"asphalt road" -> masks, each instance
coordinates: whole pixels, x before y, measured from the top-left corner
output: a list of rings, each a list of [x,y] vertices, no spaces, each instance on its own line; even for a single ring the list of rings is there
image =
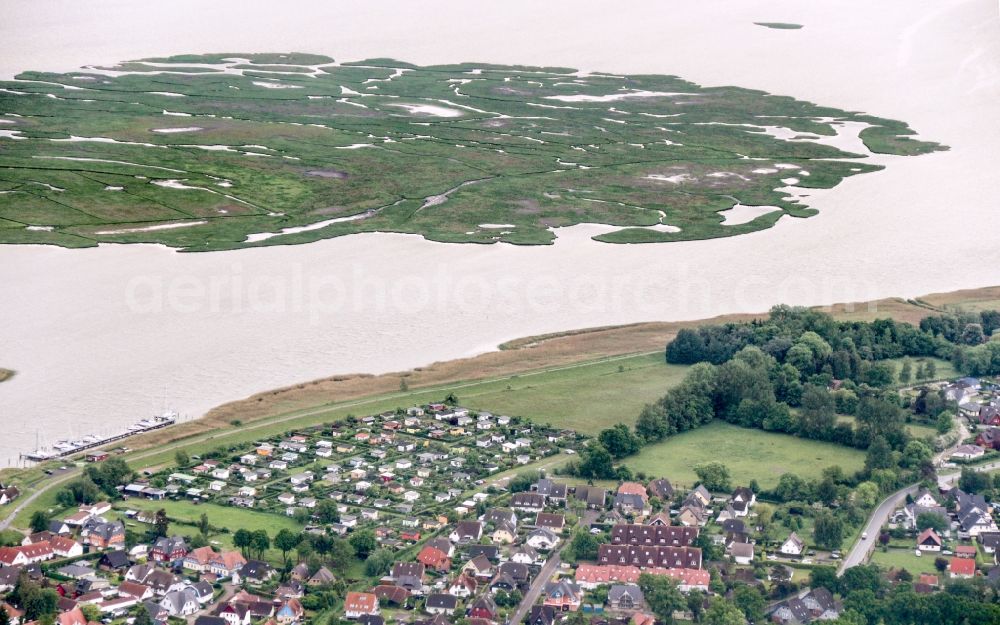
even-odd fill
[[[531,608],[538,600],[545,586],[553,577],[558,570],[561,563],[560,552],[570,544],[566,541],[560,550],[550,555],[547,561],[533,581],[514,614],[510,617],[509,622],[515,624],[522,623],[527,616]],[[588,527],[598,518],[598,511],[586,510],[578,524],[583,527]]]
[[[47,491],[52,488],[66,482],[71,478],[77,476],[80,472],[71,470],[66,472],[61,476],[55,479],[47,480],[44,487],[37,490],[31,494],[18,500],[19,502],[11,512],[0,523],[0,531],[8,529],[16,517],[39,497]]]
[[[873,512],[864,528],[861,536],[844,558],[838,573],[842,574],[847,569],[864,563],[876,545],[877,539],[882,527],[888,520],[893,511],[899,507],[905,500],[907,495],[916,493],[919,485],[911,485],[894,493],[884,500]]]
[[[859,538],[844,558],[838,571],[840,575],[849,568],[865,563],[876,546],[877,539],[882,527],[887,523],[892,512],[903,504],[908,494],[916,494],[919,485],[913,484],[897,491],[882,501],[872,514],[864,527],[862,535],[867,534],[867,538]],[[938,453],[934,459],[935,466],[940,466],[962,441],[970,435],[963,421],[959,420],[958,424],[960,432],[957,444]],[[1000,467],[1000,462],[974,467],[978,471],[984,471]],[[957,481],[959,473],[941,476],[950,483]]]

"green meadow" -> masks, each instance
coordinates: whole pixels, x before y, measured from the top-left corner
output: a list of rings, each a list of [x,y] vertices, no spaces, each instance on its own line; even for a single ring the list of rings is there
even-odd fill
[[[739,484],[745,485],[756,479],[762,488],[773,488],[782,473],[793,473],[805,479],[819,478],[824,468],[835,465],[842,467],[847,474],[863,468],[865,455],[863,451],[830,443],[802,439],[785,434],[742,428],[717,419],[705,426],[673,436],[662,442],[643,447],[639,454],[625,459],[623,463],[634,471],[641,471],[649,475],[668,477],[673,483],[690,488],[698,479],[692,467],[701,463],[716,461],[726,465]]]

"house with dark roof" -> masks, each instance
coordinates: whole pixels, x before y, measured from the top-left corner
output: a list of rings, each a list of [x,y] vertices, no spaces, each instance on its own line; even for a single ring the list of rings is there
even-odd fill
[[[452,542],[462,544],[475,542],[479,541],[483,534],[483,524],[478,521],[459,521],[455,526],[449,537]]]
[[[667,501],[671,500],[674,495],[674,490],[670,482],[665,477],[651,480],[647,486],[647,492],[650,497],[656,497],[662,500]]]
[[[171,537],[161,537],[156,540],[153,545],[150,554],[152,559],[157,562],[172,562],[183,559],[187,555],[188,549],[184,536],[173,536]]]
[[[574,582],[564,579],[547,583],[543,590],[543,605],[551,606],[557,610],[562,612],[579,610],[585,592]]]
[[[115,550],[104,553],[99,561],[99,567],[106,570],[122,570],[128,568],[131,564],[127,554],[123,551]]]
[[[958,489],[954,489],[954,493],[956,505],[956,517],[962,530],[970,536],[974,537],[984,532],[992,532],[999,531],[991,515],[991,509],[989,505],[981,495],[970,494]]]
[[[483,594],[476,598],[470,606],[468,612],[469,618],[485,619],[489,621],[496,621],[499,612],[498,608],[492,596],[488,594]]]
[[[750,509],[756,502],[756,497],[752,490],[746,487],[738,487],[733,492],[730,498],[729,503],[735,513],[736,517],[743,517],[747,515]]]
[[[580,485],[575,487],[574,493],[574,497],[578,500],[585,502],[587,508],[600,510],[605,508],[606,502],[606,489],[596,486]]]
[[[526,620],[526,625],[554,625],[557,619],[558,613],[555,607],[548,605],[533,605]]]
[[[615,508],[624,515],[636,515],[643,514],[645,510],[646,502],[645,498],[635,493],[619,492],[615,494],[614,504]]]
[[[419,592],[423,587],[425,572],[425,564],[418,562],[397,562],[393,564],[391,571],[391,578],[396,585],[405,589],[411,592]]]
[[[644,602],[643,594],[638,585],[632,584],[613,584],[609,590],[607,600],[609,606],[615,610],[635,610],[640,608]]]
[[[990,554],[998,553],[997,552],[1000,547],[1000,532],[983,532],[979,534],[978,539],[985,553]]]
[[[500,565],[496,575],[491,582],[491,588],[499,588],[507,591],[511,591],[526,587],[530,583],[531,579],[529,566],[513,562],[505,562]]]
[[[546,497],[536,492],[520,492],[513,495],[511,501],[511,507],[517,510],[528,512],[539,512],[544,510],[546,502]]]
[[[458,598],[452,595],[444,593],[434,593],[427,596],[425,601],[424,610],[430,614],[452,614],[458,606]]]
[[[567,484],[555,482],[547,478],[541,478],[532,488],[532,490],[543,496],[553,505],[558,505],[566,502],[568,489]]]
[[[82,525],[81,535],[84,539],[85,544],[89,544],[94,549],[120,548],[125,546],[125,526],[119,521],[109,522],[97,517],[92,517]]]
[[[996,427],[989,427],[980,430],[977,435],[975,442],[978,445],[985,448],[996,450],[1000,450],[1000,428]]]
[[[700,569],[702,557],[701,549],[694,547],[651,546],[617,545],[603,544],[598,547],[598,564],[630,565],[642,568],[685,568]]]
[[[668,525],[616,524],[611,530],[611,544],[622,544],[642,546],[690,546],[698,537],[700,530],[696,527],[687,527]]]
[[[499,559],[500,551],[499,547],[495,545],[482,545],[474,544],[465,547],[465,552],[468,557],[473,558],[478,555],[483,555],[489,560],[494,562]]]
[[[482,520],[486,524],[493,526],[499,523],[508,523],[516,527],[518,520],[516,513],[512,510],[508,508],[491,508],[483,515]]]
[[[267,583],[277,574],[271,565],[265,562],[257,560],[250,560],[243,565],[235,574],[233,579],[234,583],[239,584],[244,582],[257,585]]]

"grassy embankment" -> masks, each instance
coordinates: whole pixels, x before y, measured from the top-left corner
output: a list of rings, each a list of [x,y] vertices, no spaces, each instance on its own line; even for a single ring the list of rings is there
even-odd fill
[[[807,218],[817,211],[786,198],[784,179],[800,170],[798,186],[830,189],[849,176],[880,170],[834,147],[807,140],[837,132],[826,119],[868,122],[861,139],[874,151],[906,155],[942,149],[938,144],[912,140],[913,130],[903,123],[731,86],[706,88],[673,76],[578,76],[569,68],[529,68],[471,64],[425,67],[384,59],[334,65],[327,56],[249,55],[250,63],[229,62],[216,55],[163,58],[177,73],[150,73],[163,68],[136,61],[114,68],[123,74],[23,72],[16,81],[0,82],[0,114],[9,116],[0,164],[0,242],[84,247],[103,242],[154,242],[194,251],[300,243],[360,232],[407,232],[442,242],[548,244],[555,238],[550,228],[593,221],[622,227],[598,239],[623,243],[687,240],[738,235],[770,227],[783,215]],[[780,208],[744,224],[722,225],[723,213],[737,204]],[[357,218],[247,244],[246,237],[350,216]],[[761,119],[774,119],[802,139],[789,142],[764,132]],[[190,68],[194,62],[229,64],[231,72]],[[653,97],[620,97],[630,91],[667,94]],[[674,233],[651,229],[665,225],[679,227]]]

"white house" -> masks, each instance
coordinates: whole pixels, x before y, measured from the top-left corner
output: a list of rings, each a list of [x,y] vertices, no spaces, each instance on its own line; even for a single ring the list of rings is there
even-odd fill
[[[548,550],[553,548],[559,543],[559,537],[553,532],[545,528],[539,528],[529,533],[525,540],[525,544],[535,549],[541,549]]]
[[[800,539],[794,531],[789,536],[782,544],[779,550],[782,554],[796,556],[801,555],[804,550],[805,546],[804,542]]]
[[[985,452],[984,448],[977,445],[960,445],[950,457],[957,460],[970,460],[982,457]]]
[[[933,528],[926,528],[917,538],[917,549],[921,551],[930,552],[939,552],[942,548],[942,540],[934,530]]]
[[[187,616],[193,614],[199,610],[200,606],[197,593],[191,588],[186,588],[182,590],[174,590],[167,593],[160,602],[160,606],[167,611],[170,616]]]

